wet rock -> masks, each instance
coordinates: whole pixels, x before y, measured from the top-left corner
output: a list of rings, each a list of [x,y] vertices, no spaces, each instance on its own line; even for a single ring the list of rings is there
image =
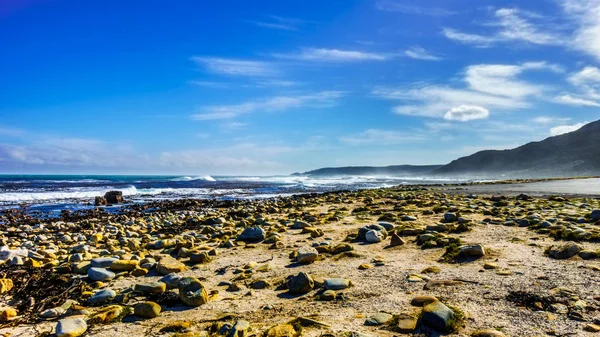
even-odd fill
[[[181,279],[179,283],[179,292],[181,300],[188,306],[199,306],[208,302],[208,294],[206,288],[197,278],[191,277],[186,277]]]
[[[423,323],[437,331],[443,332],[449,330],[456,314],[449,308],[441,302],[437,301],[426,305],[423,309],[422,316]]]
[[[149,301],[145,302],[143,302],[135,305],[134,310],[134,314],[137,316],[145,318],[154,318],[159,316],[161,312],[161,307],[157,303]]]
[[[237,237],[237,241],[252,242],[259,242],[265,240],[266,235],[264,230],[259,226],[254,226],[256,227],[251,227],[245,228],[243,232]]]
[[[97,206],[103,206],[107,205],[107,201],[104,197],[100,196],[96,196],[94,200],[94,205]]]
[[[350,281],[342,278],[329,278],[331,279],[326,279],[324,283],[324,286],[326,290],[343,290],[349,287],[350,283]]]
[[[55,333],[57,337],[76,337],[80,336],[85,333],[87,329],[87,325],[84,319],[80,318],[67,318],[58,322],[57,327],[56,325]]]
[[[574,242],[568,242],[562,245],[555,245],[549,248],[548,254],[551,258],[558,259],[567,259],[572,257],[576,255],[581,251],[581,247]]]
[[[297,254],[296,261],[297,262],[301,264],[309,264],[314,262],[317,258],[319,254],[317,250],[315,248],[306,246],[299,249]]]
[[[104,198],[108,204],[116,204],[123,203],[124,199],[123,200],[123,195],[121,191],[110,191],[105,193]]]
[[[97,268],[93,267],[88,270],[88,275],[87,273],[88,278],[94,281],[103,281],[101,282],[109,281],[115,278],[115,273],[103,268]]]
[[[304,272],[302,272],[297,275],[289,277],[287,283],[288,290],[293,294],[305,294],[311,291],[314,287],[314,282],[311,276]]]
[[[386,324],[390,322],[393,318],[394,317],[390,314],[386,313],[378,313],[370,317],[365,321],[365,325],[368,326],[378,326]]]

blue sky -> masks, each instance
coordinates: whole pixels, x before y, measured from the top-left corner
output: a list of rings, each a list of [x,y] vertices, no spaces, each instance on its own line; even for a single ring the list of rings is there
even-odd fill
[[[482,149],[503,149],[573,130],[600,117],[600,0],[495,1],[448,0],[230,1],[91,0],[0,0],[0,173],[245,174],[283,174],[327,166],[412,164],[441,164]]]

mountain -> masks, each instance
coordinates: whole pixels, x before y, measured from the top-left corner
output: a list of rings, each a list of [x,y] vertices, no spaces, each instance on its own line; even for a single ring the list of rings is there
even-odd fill
[[[347,167],[323,168],[302,173],[296,173],[293,175],[322,176],[356,175],[361,175],[363,176],[367,175],[371,176],[376,175],[403,176],[421,176],[426,175],[437,169],[441,168],[443,165],[429,165],[425,166],[405,165],[395,165],[397,166],[377,167],[364,166],[360,167]]]
[[[600,175],[600,120],[586,125],[574,132],[548,138],[542,141],[529,143],[514,149],[506,150],[491,150],[481,151],[469,156],[455,160],[448,164],[433,171],[432,175],[453,176],[466,176],[475,177],[488,176],[493,177],[502,176],[527,178],[534,177],[550,177]]]

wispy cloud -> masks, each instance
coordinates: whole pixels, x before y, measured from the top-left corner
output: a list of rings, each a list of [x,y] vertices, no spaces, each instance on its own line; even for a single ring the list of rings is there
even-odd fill
[[[574,49],[579,50],[599,60],[600,60],[600,1],[596,0],[564,0],[562,3],[564,11],[570,16],[577,26],[576,30],[574,31],[572,39],[570,39],[570,44]]]
[[[521,10],[514,8],[502,8],[496,10],[493,15],[493,20],[486,24],[488,27],[497,27],[496,31],[488,35],[484,35],[461,32],[455,29],[449,28],[445,28],[441,31],[447,38],[460,43],[471,44],[481,47],[487,47],[496,43],[517,41],[537,45],[564,45],[568,39],[558,32],[554,31],[550,25],[542,23],[543,17],[536,13]],[[537,23],[533,24],[534,19]]]
[[[539,117],[535,117],[532,121],[537,124],[544,125],[554,124],[559,123],[563,123],[567,122],[572,119],[570,118],[559,117],[547,116],[537,116]]]
[[[273,15],[269,15],[263,20],[248,20],[245,22],[255,25],[259,27],[272,29],[292,31],[296,31],[299,30],[300,26],[304,24],[309,23],[310,21],[293,18],[290,18]]]
[[[527,62],[519,65],[503,65],[493,64],[473,65],[466,68],[462,79],[467,87],[455,88],[446,86],[427,84],[419,84],[401,88],[378,87],[372,92],[375,96],[388,99],[404,101],[405,104],[397,106],[393,109],[396,114],[432,117],[442,117],[447,113],[464,105],[480,107],[484,109],[517,109],[529,107],[528,99],[533,96],[539,96],[550,88],[544,85],[532,83],[519,79],[518,75],[528,70],[536,70],[557,71],[559,67],[543,62]]]
[[[350,50],[331,49],[321,48],[306,48],[294,53],[280,54],[272,54],[273,57],[284,59],[307,61],[338,62],[349,62],[372,61],[384,61],[392,58],[396,55],[389,53],[381,53]]]
[[[295,108],[304,107],[321,108],[334,106],[339,98],[341,98],[346,93],[339,91],[322,91],[316,93],[303,95],[291,96],[278,96],[256,101],[253,101],[232,105],[208,106],[200,109],[201,113],[192,115],[191,118],[195,120],[211,120],[228,119],[236,117],[240,115],[248,114],[256,112],[274,112],[283,111]]]
[[[406,56],[415,59],[433,61],[439,61],[443,59],[444,58],[432,54],[423,48],[418,46],[407,49],[404,53],[405,55]]]
[[[230,87],[230,85],[226,83],[218,82],[207,81],[191,80],[193,81],[188,81],[188,83],[201,87],[211,88],[216,89],[225,89]]]
[[[223,75],[240,76],[258,77],[273,76],[278,74],[278,69],[273,64],[266,62],[249,60],[231,59],[211,57],[200,57],[196,56],[191,58],[194,62],[203,67],[210,72]]]
[[[376,3],[376,7],[380,10],[392,12],[398,12],[406,14],[413,14],[433,16],[441,17],[442,16],[449,16],[454,15],[458,12],[442,8],[434,7],[422,7],[410,4],[407,4],[407,1],[387,0],[378,0]]]
[[[554,98],[554,102],[556,103],[582,107],[600,107],[600,69],[592,66],[587,66],[581,70],[572,74],[567,77],[567,81],[573,85],[577,93],[573,94],[573,93],[566,92]]]
[[[569,94],[563,94],[555,97],[554,102],[567,105],[585,107],[600,107],[600,103],[596,101],[589,99],[576,96]]]
[[[369,129],[363,132],[351,135],[340,137],[339,140],[343,143],[351,145],[361,145],[370,144],[385,145],[405,143],[409,142],[426,140],[427,138],[424,134],[417,132],[403,132],[391,130]]]

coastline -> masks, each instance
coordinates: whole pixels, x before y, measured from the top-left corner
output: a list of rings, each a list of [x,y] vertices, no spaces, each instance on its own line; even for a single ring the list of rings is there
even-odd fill
[[[163,331],[169,327],[186,336],[207,336],[222,328],[229,332],[237,324],[247,326],[247,334],[266,335],[275,328],[301,331],[302,336],[398,336],[398,317],[420,317],[424,309],[411,304],[420,296],[433,296],[456,314],[457,320],[448,336],[473,336],[477,330],[501,329],[507,336],[572,333],[587,337],[587,326],[593,322],[600,281],[600,231],[589,215],[600,208],[600,200],[580,196],[575,198],[517,197],[497,187],[512,184],[480,184],[492,188],[479,195],[449,186],[412,186],[305,194],[260,200],[205,200],[183,199],[125,206],[122,215],[97,210],[61,219],[41,220],[12,213],[10,223],[0,225],[2,243],[12,250],[27,246],[25,256],[14,255],[0,270],[0,277],[12,279],[15,287],[0,297],[1,305],[16,308],[18,316],[0,324],[0,332],[26,336],[55,332],[59,320],[82,319],[86,324],[86,336],[119,336],[176,335]],[[179,286],[166,285],[165,268],[179,276],[196,278],[207,289],[207,302],[196,307],[184,304]],[[383,221],[389,224],[378,243],[359,237],[363,227]],[[313,281],[309,291],[300,294],[292,292],[290,279],[305,271]],[[573,239],[578,250],[567,259],[550,258],[547,253]],[[149,318],[131,314],[137,305],[150,301],[160,307],[158,317]],[[67,298],[77,302],[56,316],[40,319],[40,313],[64,304]],[[484,254],[460,259],[457,249],[481,246]],[[434,328],[415,320],[414,334],[435,334]],[[116,295],[98,305],[89,302],[102,291]],[[100,281],[90,271],[93,264],[110,278]],[[393,317],[380,325],[366,324],[371,318]],[[519,302],[521,298],[541,298],[541,308],[532,302]],[[104,313],[113,309],[122,313],[109,319]],[[260,233],[256,240],[248,239],[248,232]],[[327,282],[341,285],[328,292]],[[299,264],[302,253],[312,258]],[[149,287],[158,293],[139,291]],[[35,283],[37,291],[26,287]]]

